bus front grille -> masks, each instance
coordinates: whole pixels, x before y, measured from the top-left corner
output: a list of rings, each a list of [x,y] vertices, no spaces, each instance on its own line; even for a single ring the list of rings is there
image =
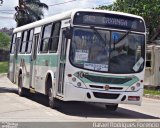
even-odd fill
[[[117,94],[105,93],[93,92],[93,93],[96,98],[109,99],[117,99],[118,98],[120,94]]]
[[[92,85],[88,85],[92,88],[97,89],[105,89],[104,86]],[[114,90],[123,90],[123,87],[109,87],[109,89]]]
[[[84,77],[89,80],[93,82],[99,83],[114,84],[123,84],[132,80],[132,78],[125,78],[127,77],[123,78],[115,78],[111,77],[97,76],[89,75],[85,75]]]

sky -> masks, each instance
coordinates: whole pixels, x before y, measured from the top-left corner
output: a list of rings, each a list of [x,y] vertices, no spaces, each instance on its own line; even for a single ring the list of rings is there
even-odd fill
[[[45,17],[43,18],[56,14],[73,9],[78,8],[93,8],[97,7],[101,5],[107,5],[112,4],[114,0],[72,0],[74,1],[70,0],[40,0],[40,1],[45,3],[49,6],[49,10],[44,12]],[[16,22],[14,20],[14,14],[15,12],[14,7],[18,5],[18,0],[4,0],[4,2],[0,7],[0,28],[6,27],[9,28],[15,28],[16,26]],[[65,4],[60,4],[60,3],[64,3]]]

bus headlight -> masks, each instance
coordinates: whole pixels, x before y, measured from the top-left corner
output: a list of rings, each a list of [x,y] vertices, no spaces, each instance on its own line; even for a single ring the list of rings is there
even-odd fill
[[[74,78],[73,76],[72,81],[75,82],[76,80],[75,76]]]
[[[135,86],[132,86],[131,89],[133,91],[135,91],[136,87],[135,89]]]
[[[139,83],[137,83],[136,86],[139,87],[142,85]]]
[[[79,87],[81,87],[82,83],[81,85],[81,82],[78,82],[77,85]]]
[[[75,82],[74,85],[75,86],[79,88],[85,88],[86,89],[88,87],[84,86],[86,85],[81,82],[77,80],[76,84]]]
[[[141,88],[141,84],[139,82],[133,85],[126,89],[128,90],[125,91],[137,91]]]
[[[86,88],[88,87],[84,84],[86,83],[84,83],[79,79],[75,77],[73,77],[69,79],[69,82],[72,83],[73,86],[80,88]]]

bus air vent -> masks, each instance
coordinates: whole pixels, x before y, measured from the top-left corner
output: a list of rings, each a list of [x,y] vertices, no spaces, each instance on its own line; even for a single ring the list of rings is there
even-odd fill
[[[103,86],[93,85],[89,85],[91,88],[101,89],[105,88]]]
[[[108,89],[117,90],[122,90],[124,88],[120,87],[111,87]]]
[[[105,93],[93,92],[93,93],[96,98],[109,99],[117,99],[118,98],[120,94],[117,94]]]
[[[94,85],[88,85],[92,88],[99,89],[104,89],[104,86]],[[109,87],[109,89],[114,90],[122,90],[124,88],[122,87]]]

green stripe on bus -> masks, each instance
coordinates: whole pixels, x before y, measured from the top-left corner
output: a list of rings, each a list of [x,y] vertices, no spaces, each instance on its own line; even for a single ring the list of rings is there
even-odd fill
[[[130,86],[139,81],[138,77],[134,76],[129,77],[125,76],[120,76],[106,75],[101,75],[89,73],[86,74],[90,76],[93,77],[91,76],[96,77],[101,77],[106,78],[106,79],[111,77],[112,78],[116,78],[114,79],[118,78],[116,79],[121,78],[123,79],[128,78],[126,79],[130,78],[132,80],[127,80],[129,81],[122,83],[124,84],[120,84],[116,83],[116,85],[123,86]],[[96,83],[99,84],[109,84],[113,85],[113,83],[105,82],[98,82],[92,81],[84,77],[78,77],[78,73],[76,73],[73,75],[82,81],[82,82],[87,84],[88,83],[92,84]]]
[[[58,55],[52,55],[54,54],[50,55],[37,55],[37,57],[35,61],[34,65],[43,66],[57,67],[58,65]],[[20,63],[23,58],[25,62],[26,63],[31,63],[31,55],[18,55],[17,63]]]

